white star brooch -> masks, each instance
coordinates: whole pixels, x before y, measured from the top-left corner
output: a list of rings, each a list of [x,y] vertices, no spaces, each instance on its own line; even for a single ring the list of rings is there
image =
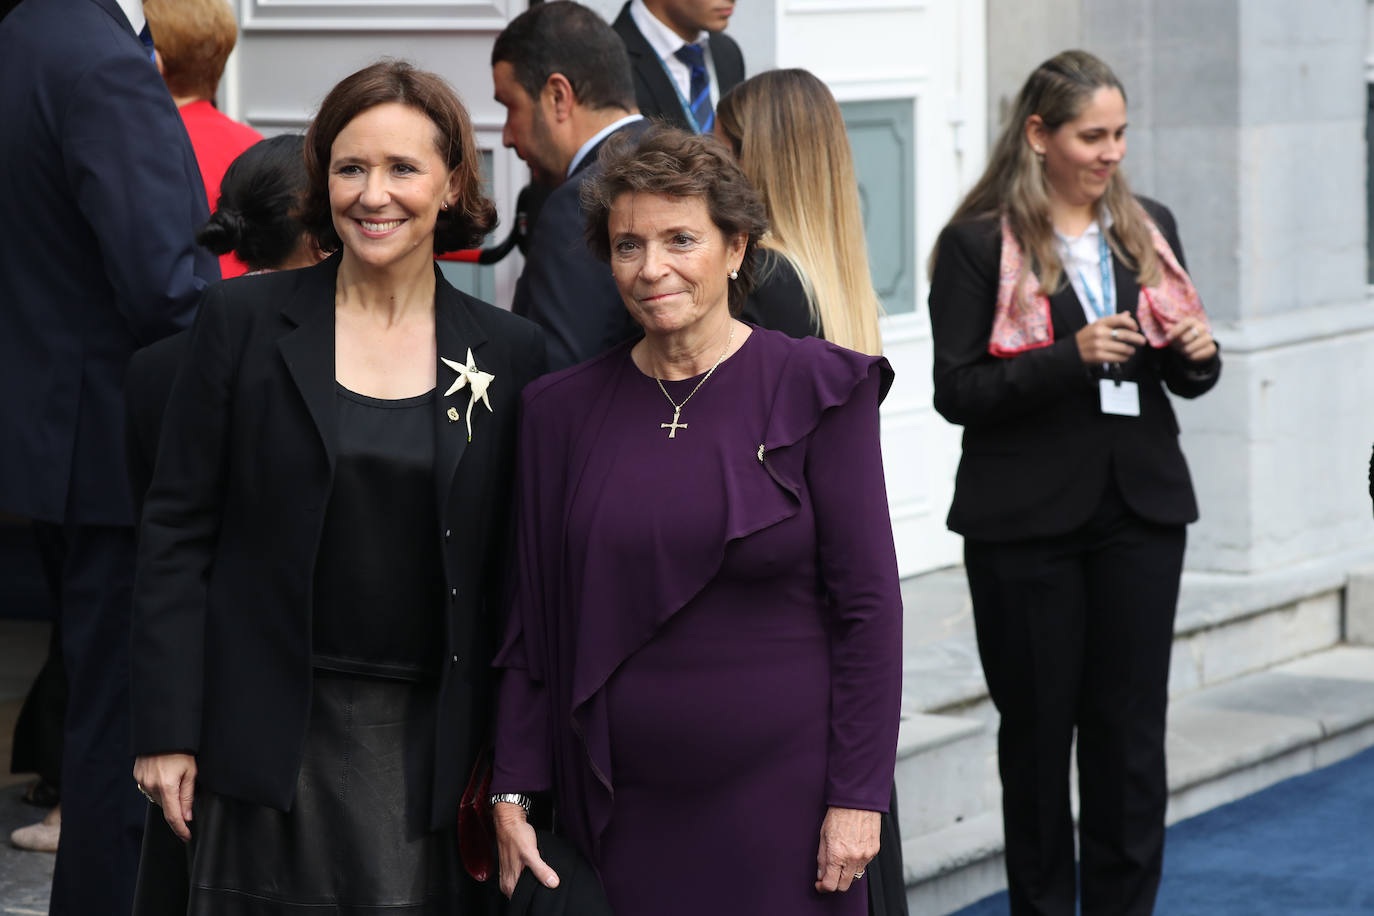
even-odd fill
[[[468,348],[466,365],[440,356],[441,361],[456,372],[457,376],[445,393],[446,398],[467,387],[470,393],[467,417],[468,442],[472,437],[472,412],[475,405],[479,400],[486,405],[490,413],[492,409],[488,396],[488,389],[494,378],[493,374],[480,370],[476,365],[471,349]]]

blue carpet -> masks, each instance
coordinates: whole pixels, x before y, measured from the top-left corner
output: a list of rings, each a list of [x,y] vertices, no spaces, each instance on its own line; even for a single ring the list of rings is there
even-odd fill
[[[1254,795],[1175,824],[1168,832],[1163,877],[1156,909],[1158,916],[1347,916],[1374,913],[1374,748],[1339,763],[1277,784]],[[954,916],[1006,916],[1009,910],[1005,891],[962,909]]]

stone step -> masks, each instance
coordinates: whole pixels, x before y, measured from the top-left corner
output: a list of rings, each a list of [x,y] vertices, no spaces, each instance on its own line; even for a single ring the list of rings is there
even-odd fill
[[[1342,640],[1344,591],[1361,553],[1328,558],[1269,572],[1244,575],[1186,572],[1182,580],[1170,674],[1170,692],[1173,697],[1332,646]],[[903,713],[960,714],[987,699],[973,631],[971,607],[962,568],[952,567],[904,580],[902,590],[905,607]]]
[[[896,774],[900,804],[902,837],[915,838],[951,829],[1000,807],[995,743],[997,715],[987,695],[978,656],[964,570],[950,567],[903,582],[906,616],[903,707],[904,729]],[[1254,576],[1188,573],[1184,576],[1171,663],[1170,691],[1174,699],[1333,646],[1341,639],[1343,559],[1336,563],[1317,563]],[[955,729],[950,720],[964,723]]]
[[[1254,792],[1283,779],[1333,763],[1374,744],[1374,647],[1339,646],[1181,696],[1171,702],[1167,738],[1170,789],[1169,822],[1192,816]],[[903,845],[910,909],[924,916],[950,913],[1005,886],[1000,815],[994,807],[929,833],[906,835]],[[975,739],[967,730],[957,740],[932,749],[935,753]],[[903,785],[900,806],[918,804],[916,795]]]
[[[896,781],[899,800],[899,827],[902,836],[919,836],[942,830],[999,804],[1000,790],[996,777],[994,753],[989,771],[989,754],[994,750],[986,722],[963,717],[916,714],[902,719],[897,750]],[[995,797],[986,797],[989,790]]]

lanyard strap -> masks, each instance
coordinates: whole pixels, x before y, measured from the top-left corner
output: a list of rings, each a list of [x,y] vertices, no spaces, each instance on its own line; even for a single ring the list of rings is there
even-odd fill
[[[1114,284],[1111,267],[1111,257],[1105,231],[1099,229],[1099,262],[1102,297],[1101,302],[1095,297],[1080,269],[1078,275],[1089,305],[1095,315],[1100,319],[1115,313],[1116,309]]]
[[[664,60],[655,53],[655,57],[673,89],[676,95],[683,113],[694,134],[701,134],[702,130],[691,110],[690,104],[681,91],[672,73]]]

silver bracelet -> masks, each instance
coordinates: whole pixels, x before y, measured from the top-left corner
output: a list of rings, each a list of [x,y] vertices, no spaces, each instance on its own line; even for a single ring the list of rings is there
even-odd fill
[[[532,800],[529,796],[519,793],[503,793],[499,794],[492,794],[489,799],[489,805],[494,808],[497,803],[509,803],[516,804],[522,807],[528,817],[531,811],[532,805]]]

